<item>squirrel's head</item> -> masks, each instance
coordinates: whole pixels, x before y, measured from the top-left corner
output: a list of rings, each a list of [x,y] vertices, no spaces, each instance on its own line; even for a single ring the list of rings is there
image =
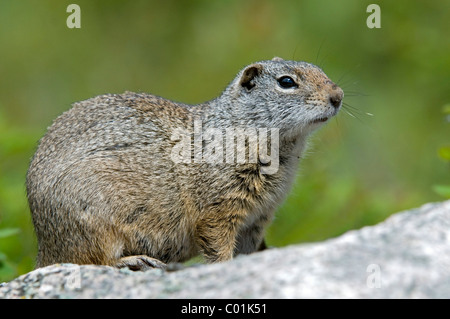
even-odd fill
[[[250,65],[242,70],[228,88],[231,92],[234,105],[240,108],[235,112],[243,112],[251,125],[266,125],[266,127],[276,127],[288,134],[296,134],[300,132],[308,133],[336,115],[341,106],[344,94],[341,88],[334,84],[320,68],[310,63],[293,61],[287,61],[276,57],[271,60],[258,62]]]

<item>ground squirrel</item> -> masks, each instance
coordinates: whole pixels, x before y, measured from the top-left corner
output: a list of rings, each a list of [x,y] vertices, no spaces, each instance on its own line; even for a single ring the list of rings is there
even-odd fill
[[[248,254],[264,248],[264,230],[273,218],[274,212],[286,196],[294,179],[300,158],[309,134],[337,113],[342,104],[343,92],[318,66],[304,62],[288,61],[277,58],[255,63],[243,68],[218,98],[199,105],[187,105],[170,101],[150,94],[126,92],[122,94],[106,94],[73,104],[72,108],[57,118],[41,140],[27,173],[27,194],[38,242],[37,267],[58,263],[99,264],[142,269],[153,267],[164,268],[167,263],[184,261],[200,253],[204,255],[206,262],[225,261],[240,253]],[[222,138],[239,131],[244,131],[244,156],[238,154],[238,147],[230,149]],[[224,155],[214,158],[216,162],[208,160],[201,156],[209,147],[209,155]],[[242,142],[238,133],[226,142],[232,145]],[[203,135],[210,129],[217,133],[214,137]],[[256,142],[256,161],[251,150]],[[188,146],[179,144],[181,140],[188,141]]]

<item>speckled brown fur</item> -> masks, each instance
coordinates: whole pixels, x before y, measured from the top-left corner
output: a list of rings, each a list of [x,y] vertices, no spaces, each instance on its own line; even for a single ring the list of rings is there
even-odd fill
[[[30,165],[27,176],[27,194],[38,241],[37,268],[55,263],[101,264],[142,269],[154,267],[164,268],[166,263],[184,261],[202,252],[208,262],[225,261],[240,253],[250,253],[264,248],[264,230],[271,221],[275,211],[290,189],[308,135],[338,111],[344,93],[316,66],[303,62],[287,61],[277,58],[271,61],[261,61],[244,68],[217,99],[201,104],[189,106],[144,93],[107,94],[74,104],[72,108],[57,118],[42,139]],[[270,174],[264,174],[261,169],[265,164],[260,161],[253,163],[213,163],[201,162],[175,163],[171,158],[171,152],[177,142],[172,137],[174,131],[181,128],[193,135],[194,121],[199,121],[203,128],[275,128],[279,130],[279,168]],[[278,81],[282,76],[291,76],[297,87],[283,88]]]

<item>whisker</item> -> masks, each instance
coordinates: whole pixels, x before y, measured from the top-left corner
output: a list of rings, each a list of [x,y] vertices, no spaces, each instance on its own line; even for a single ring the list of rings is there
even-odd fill
[[[361,116],[365,114],[366,113],[362,111],[356,107],[353,106],[348,104],[349,103],[343,103],[343,105],[342,105],[344,109],[348,111],[352,111],[355,114],[359,116]]]
[[[342,102],[342,107],[345,112],[346,113],[351,117],[356,119],[361,123],[367,126],[368,123],[367,123],[362,119],[367,116],[373,117],[375,115],[372,113],[368,112],[364,112],[358,108],[345,102],[343,104]]]
[[[340,125],[339,118],[337,117],[335,117],[335,121],[337,125],[337,133],[339,136],[339,140],[342,140],[342,136],[340,130]]]
[[[349,93],[345,92],[344,95],[345,93],[345,97],[364,97],[369,96],[362,93]]]
[[[347,114],[354,118],[355,118],[357,117],[353,115],[353,114],[346,110],[344,110]]]
[[[327,57],[328,59],[329,54],[328,54],[326,55],[322,58],[322,59],[319,64],[320,67],[323,71],[325,68],[325,61]]]
[[[345,77],[346,76],[350,73],[350,70],[346,70],[340,77],[336,82],[339,86],[344,86],[345,84],[345,81],[344,83],[342,82],[341,82]],[[347,82],[351,81],[353,79],[350,79],[346,81]]]
[[[342,104],[344,108],[350,109],[358,113],[361,113],[361,110],[356,107],[345,102]]]
[[[318,61],[320,54],[322,48],[324,43],[325,43],[326,37],[324,38],[323,39],[319,47],[316,57],[315,64],[319,66],[322,70],[323,69],[321,65],[322,64],[318,64]]]
[[[337,82],[337,86],[338,85],[345,90],[346,90],[352,87],[358,87],[356,86],[360,83],[357,81],[353,81],[353,79],[350,79],[344,82]]]
[[[297,49],[299,45],[297,44],[295,48],[293,53],[292,60],[295,61],[295,57]]]
[[[343,87],[349,84],[350,80],[351,81],[355,81],[354,82],[350,84],[356,85],[358,82],[351,78],[344,82],[341,81],[346,77],[344,76],[346,76],[351,73],[357,69],[362,65],[359,64],[357,65],[356,65],[351,68],[346,70],[341,76],[336,83],[340,86]]]
[[[346,96],[371,96],[369,95],[361,92],[355,91],[346,91],[344,90],[345,97]]]

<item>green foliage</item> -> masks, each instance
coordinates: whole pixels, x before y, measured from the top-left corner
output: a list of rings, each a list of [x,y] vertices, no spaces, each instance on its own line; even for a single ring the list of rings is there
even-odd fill
[[[434,191],[438,194],[446,198],[450,199],[450,185],[434,185],[433,188]]]
[[[448,185],[435,185],[433,186],[433,190],[438,194],[446,198],[450,199],[450,184],[446,184]],[[438,156],[450,166],[450,146],[444,146],[439,148],[438,152]],[[446,104],[443,108],[443,113],[446,114],[447,118],[447,122],[449,122],[450,124],[450,104]]]
[[[30,130],[24,127],[15,126],[8,122],[3,112],[2,106],[0,103],[0,216],[0,281],[10,279],[19,274],[32,269],[36,246],[30,218],[28,212],[27,203],[25,193],[25,175],[29,160],[33,152],[36,142],[36,132]]]
[[[448,28],[449,7],[437,0],[423,2],[381,1],[381,29],[368,29],[366,8],[372,1],[334,0],[167,1],[121,0],[102,1],[78,0],[81,11],[81,29],[68,29],[66,7],[74,1],[2,0],[0,8],[0,229],[20,229],[20,233],[0,238],[0,281],[7,280],[32,269],[36,252],[36,243],[26,199],[25,186],[26,171],[38,141],[55,117],[70,107],[70,103],[107,92],[144,91],[187,103],[201,102],[215,97],[245,64],[274,56],[316,63],[344,89],[346,105],[337,118],[315,135],[294,187],[269,230],[267,240],[269,245],[277,246],[306,241],[314,241],[336,236],[348,230],[379,222],[394,212],[448,196],[449,175],[448,162],[449,124],[442,121],[441,106],[449,113],[450,35]]]
[[[445,146],[440,148],[438,154],[440,158],[446,161],[450,161],[450,146]]]
[[[14,228],[7,228],[5,229],[0,229],[0,239],[3,238],[5,238],[16,234],[20,232],[20,229]]]
[[[445,105],[444,105],[442,109],[443,113],[447,115],[448,116],[449,114],[450,116],[450,103]],[[450,119],[447,117],[447,121],[450,122]]]
[[[8,260],[8,258],[5,254],[0,251],[0,278],[7,278],[16,275],[15,266],[12,262]],[[20,231],[19,229],[15,228],[7,228],[3,229],[0,229],[0,239],[12,236],[19,233]]]

